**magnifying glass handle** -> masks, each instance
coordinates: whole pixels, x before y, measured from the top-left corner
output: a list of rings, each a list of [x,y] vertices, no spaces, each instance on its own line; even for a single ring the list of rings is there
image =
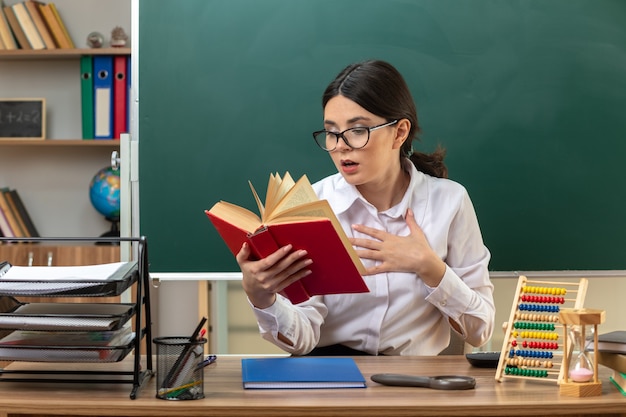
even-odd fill
[[[385,373],[383,374],[375,374],[371,376],[372,381],[385,385],[392,386],[417,387],[424,387],[429,388],[431,385],[431,377],[425,377],[397,374]]]
[[[442,390],[462,390],[473,389],[475,386],[475,379],[471,377],[447,375],[429,377],[409,375],[384,373],[382,374],[375,374],[371,376],[372,381],[385,385],[411,387],[423,387]]]

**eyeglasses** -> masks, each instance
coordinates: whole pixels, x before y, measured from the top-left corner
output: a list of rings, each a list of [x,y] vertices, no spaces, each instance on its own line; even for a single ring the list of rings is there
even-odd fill
[[[366,146],[370,138],[370,132],[379,129],[396,124],[398,120],[393,121],[372,127],[356,127],[350,128],[338,133],[324,130],[313,132],[314,139],[319,147],[324,150],[330,152],[336,149],[340,136],[348,146],[353,149],[359,149]]]

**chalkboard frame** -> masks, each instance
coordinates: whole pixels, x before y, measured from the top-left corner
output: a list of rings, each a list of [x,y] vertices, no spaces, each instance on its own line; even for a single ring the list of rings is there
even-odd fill
[[[46,140],[46,98],[5,98],[0,100],[0,140]],[[16,131],[15,125],[12,121],[11,117],[4,114],[6,110],[15,110],[16,108],[21,110],[25,109],[31,112],[37,112],[39,116],[38,122],[32,122],[30,119],[25,128],[23,123]]]

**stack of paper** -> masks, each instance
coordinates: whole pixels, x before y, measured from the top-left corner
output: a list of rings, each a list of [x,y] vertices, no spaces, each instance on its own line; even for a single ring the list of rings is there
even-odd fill
[[[53,294],[99,286],[103,283],[124,279],[135,266],[137,262],[119,262],[105,264],[81,266],[53,266],[49,267],[41,266],[24,267],[20,266],[12,266],[0,276],[0,293],[7,295],[38,295]]]

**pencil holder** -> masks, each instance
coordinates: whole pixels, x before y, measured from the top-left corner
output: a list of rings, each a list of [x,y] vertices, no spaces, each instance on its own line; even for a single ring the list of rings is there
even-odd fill
[[[153,339],[156,349],[157,360],[156,369],[156,398],[171,400],[191,400],[204,398],[204,372],[203,361],[204,345],[208,340],[204,338],[192,340],[188,337],[159,337]]]

